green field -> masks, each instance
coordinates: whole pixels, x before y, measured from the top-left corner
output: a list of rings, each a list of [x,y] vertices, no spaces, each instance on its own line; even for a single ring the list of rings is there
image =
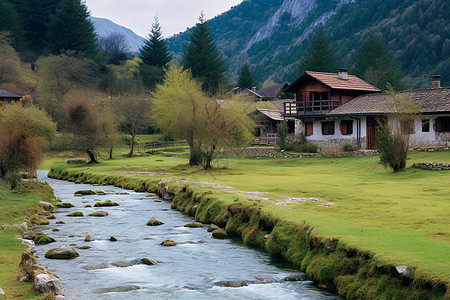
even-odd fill
[[[392,263],[414,266],[428,274],[433,274],[447,281],[450,280],[450,171],[437,172],[410,168],[412,162],[443,162],[450,163],[450,152],[444,152],[414,152],[410,154],[406,170],[395,173],[379,164],[379,157],[278,159],[237,158],[215,160],[215,170],[206,172],[197,167],[187,166],[187,158],[170,158],[157,155],[143,157],[106,160],[97,165],[81,166],[64,166],[82,172],[89,173],[93,176],[120,176],[131,182],[140,180],[159,181],[162,177],[179,185],[189,185],[199,191],[212,190],[216,198],[227,203],[238,202],[261,205],[263,210],[269,211],[276,217],[299,223],[306,221],[316,227],[315,232],[322,237],[337,237],[349,245],[372,251],[382,260]],[[46,160],[45,168],[49,168],[58,163],[57,159]]]

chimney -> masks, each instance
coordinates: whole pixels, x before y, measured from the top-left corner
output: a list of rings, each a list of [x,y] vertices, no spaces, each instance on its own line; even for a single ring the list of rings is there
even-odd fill
[[[433,75],[432,77],[431,75],[432,81],[432,88],[440,88],[441,86],[441,82],[440,75]]]
[[[250,89],[254,92],[256,92],[256,86],[254,86]]]
[[[348,70],[344,68],[341,68],[337,70],[339,71],[338,74],[339,78],[343,80],[348,80]]]

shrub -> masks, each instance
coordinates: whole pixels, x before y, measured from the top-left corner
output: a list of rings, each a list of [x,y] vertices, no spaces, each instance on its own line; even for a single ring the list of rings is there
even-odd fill
[[[358,148],[351,144],[344,144],[343,146],[343,150],[344,152],[348,152],[357,151],[358,149]]]
[[[392,133],[390,128],[386,126],[380,126],[377,131],[377,145],[376,147],[380,155],[380,161],[385,167],[387,166],[391,167],[394,171],[398,171],[405,168],[406,164],[407,154],[408,150],[408,146],[396,135]]]

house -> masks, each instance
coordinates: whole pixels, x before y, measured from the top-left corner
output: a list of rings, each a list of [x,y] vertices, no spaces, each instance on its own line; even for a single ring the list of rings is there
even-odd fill
[[[308,140],[316,142],[322,142],[318,144],[328,144],[328,140],[334,138],[335,133],[334,122],[328,117],[329,112],[359,96],[368,94],[382,92],[377,88],[354,75],[349,75],[346,69],[340,69],[338,73],[331,73],[307,71],[285,89],[285,91],[295,94],[295,101],[284,103],[284,115],[287,120],[293,120],[295,123],[295,135],[297,138],[302,135],[306,136]]]
[[[7,108],[7,104],[13,102],[19,101],[22,97],[22,96],[17,95],[6,90],[0,89],[0,111],[4,110]]]
[[[392,96],[380,93],[380,90],[359,78],[355,76],[348,75],[345,70],[340,70],[339,74],[315,72],[306,72],[286,89],[296,93],[296,102],[286,103],[284,109],[285,118],[295,120],[295,131],[296,135],[304,134],[309,142],[315,143],[322,147],[341,147],[345,144],[352,144],[363,149],[374,149],[376,142],[376,129],[378,125],[378,120],[385,119],[392,125],[394,121],[394,114],[389,109],[387,103],[392,100]],[[439,145],[446,145],[450,139],[450,88],[441,88],[439,78],[434,78],[433,88],[413,90],[396,93],[401,97],[408,97],[420,106],[420,116],[408,122],[408,126],[401,125],[402,130],[407,130],[410,134],[410,144],[414,146]]]
[[[234,93],[239,94],[245,97],[250,100],[257,102],[262,101],[269,101],[273,103],[281,109],[283,107],[283,103],[290,100],[283,99],[287,97],[284,93],[284,89],[289,86],[289,83],[285,82],[257,90],[256,88],[248,89],[242,89],[238,87],[234,89]]]
[[[255,139],[253,144],[266,145],[275,145],[277,141],[278,137],[277,128],[281,122],[285,121],[282,110],[262,109],[257,109],[249,115],[254,119],[257,126],[255,134]],[[288,134],[294,134],[294,123],[287,121],[288,129]]]

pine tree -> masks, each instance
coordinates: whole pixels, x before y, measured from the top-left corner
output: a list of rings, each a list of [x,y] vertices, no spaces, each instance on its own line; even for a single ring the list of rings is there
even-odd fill
[[[251,89],[255,84],[251,71],[250,67],[247,63],[243,65],[240,71],[240,73],[238,81],[238,86],[242,89],[246,88]]]
[[[8,1],[4,0],[0,0],[0,31],[5,31],[11,33],[12,44],[14,48],[18,51],[25,51],[26,43],[18,12],[13,4]]]
[[[303,54],[300,63],[299,73],[301,74],[305,71],[337,72],[338,64],[337,59],[335,54],[332,50],[328,41],[326,31],[324,27],[318,27],[314,32],[309,45],[307,49]]]
[[[145,41],[143,46],[140,50],[140,57],[144,63],[150,66],[154,66],[162,68],[166,67],[172,58],[172,57],[168,50],[166,43],[162,37],[162,33],[158,18],[155,15],[155,19],[150,33],[148,37]]]
[[[97,54],[96,37],[92,22],[88,20],[89,13],[85,4],[79,0],[63,0],[58,7],[55,14],[51,18],[48,35],[49,37],[49,46],[56,52],[62,52],[71,50],[89,57],[93,58]]]
[[[193,77],[198,79],[202,84],[203,91],[211,95],[216,94],[220,86],[225,80],[225,69],[223,60],[221,55],[217,49],[210,32],[209,27],[202,12],[198,22],[190,34],[190,42],[185,46],[184,55],[184,68],[191,70]]]
[[[357,55],[354,67],[354,74],[383,90],[386,90],[389,82],[393,86],[395,90],[401,90],[403,86],[400,81],[400,75],[398,70],[398,66],[394,62],[392,54],[387,50],[385,41],[381,34],[374,34],[365,40]]]

